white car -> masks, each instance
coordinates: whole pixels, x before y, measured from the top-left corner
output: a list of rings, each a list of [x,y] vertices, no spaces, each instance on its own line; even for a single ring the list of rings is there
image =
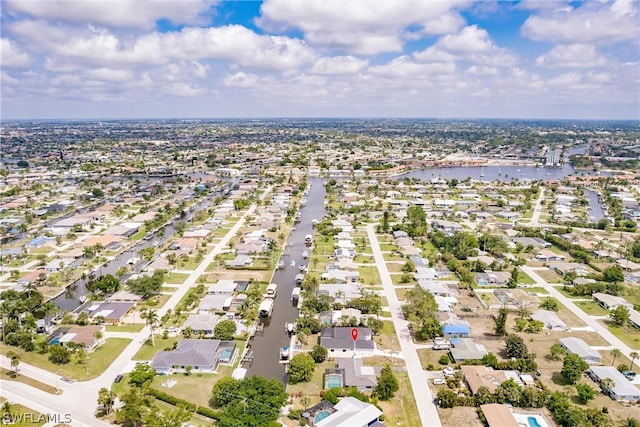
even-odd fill
[[[169,327],[168,329],[167,327],[167,332],[172,333],[178,332],[178,328],[176,327]]]
[[[434,378],[433,380],[433,384],[436,385],[442,385],[446,384],[446,383],[445,379],[441,378]]]
[[[444,375],[447,376],[453,376],[455,372],[455,370],[453,368],[449,367],[444,369]]]

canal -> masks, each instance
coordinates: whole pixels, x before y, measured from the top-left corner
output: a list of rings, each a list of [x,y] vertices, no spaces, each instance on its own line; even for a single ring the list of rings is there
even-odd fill
[[[285,371],[285,365],[279,363],[279,356],[281,347],[290,345],[290,338],[285,330],[285,323],[294,322],[298,317],[298,311],[295,304],[291,303],[291,294],[295,286],[295,277],[299,272],[299,265],[307,265],[308,260],[303,259],[303,252],[311,252],[304,242],[306,234],[313,234],[312,219],[322,220],[325,213],[324,205],[325,191],[322,178],[311,178],[308,182],[310,189],[307,199],[307,204],[300,209],[301,221],[289,234],[282,259],[286,262],[284,269],[276,270],[271,282],[278,285],[273,311],[270,317],[260,319],[262,331],[258,332],[249,342],[253,356],[252,360],[244,365],[248,376],[257,375],[268,378],[275,378],[286,384],[287,378]]]

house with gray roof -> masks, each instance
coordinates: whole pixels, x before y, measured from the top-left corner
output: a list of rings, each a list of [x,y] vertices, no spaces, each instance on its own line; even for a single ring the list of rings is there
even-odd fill
[[[532,320],[536,320],[540,321],[544,323],[546,328],[550,330],[566,330],[567,326],[558,316],[555,312],[547,310],[538,310],[530,316]]]
[[[364,356],[373,356],[376,347],[375,343],[372,339],[372,332],[370,328],[358,327],[358,336],[354,343],[351,333],[352,327],[334,327],[332,328],[323,328],[320,333],[320,345],[327,348],[329,357],[353,357],[354,350],[357,355]]]
[[[633,309],[633,304],[621,297],[603,293],[595,293],[591,295],[593,299],[604,308],[610,310],[615,309],[620,306],[625,307],[630,310]]]
[[[606,378],[610,378],[614,384],[611,388],[600,387],[603,388],[603,392],[609,395],[613,399],[617,401],[640,401],[640,390],[621,373],[614,367],[609,366],[593,366],[587,373],[589,377],[599,384]]]
[[[178,344],[177,349],[170,351],[161,351],[156,354],[151,364],[152,368],[160,375],[169,375],[175,372],[184,372],[187,366],[191,367],[192,372],[197,373],[214,373],[222,359],[229,359],[228,353],[237,351],[234,341],[225,341],[205,339],[183,339]]]
[[[456,338],[451,340],[453,346],[450,350],[450,354],[456,363],[467,360],[481,360],[488,352],[482,344],[477,344],[470,338]]]
[[[364,366],[362,358],[342,358],[338,360],[337,369],[326,369],[332,373],[342,374],[342,387],[355,387],[361,392],[373,390],[377,384],[377,374],[380,369],[372,366]]]
[[[601,356],[599,352],[591,347],[584,341],[581,339],[573,337],[568,337],[560,339],[560,345],[570,353],[579,355],[585,361],[590,364],[597,364],[601,363]]]
[[[215,327],[220,317],[212,314],[205,313],[203,314],[195,314],[189,315],[182,327],[183,330],[190,327],[194,334],[198,335],[202,332],[206,336],[213,336]]]

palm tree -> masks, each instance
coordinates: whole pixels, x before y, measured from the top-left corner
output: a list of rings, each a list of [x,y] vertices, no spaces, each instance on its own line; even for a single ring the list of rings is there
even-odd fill
[[[49,329],[50,325],[51,315],[55,315],[59,310],[57,306],[51,301],[48,301],[42,305],[41,310],[44,312],[47,329]]]
[[[600,385],[603,391],[607,391],[607,392],[615,386],[615,381],[611,378],[605,378],[601,380]]]
[[[152,309],[148,309],[141,313],[141,318],[146,319],[146,325],[150,327],[150,331],[152,342],[152,346],[155,346],[154,331],[154,327],[158,324],[158,320],[159,322],[157,311]]]
[[[18,376],[20,360],[20,355],[17,354],[12,351],[9,351],[6,355],[10,360],[10,364],[13,371],[14,369],[15,376]]]
[[[8,417],[11,420],[12,410],[14,406],[14,403],[13,403],[8,400],[7,400],[2,403],[2,413]]]
[[[630,353],[631,360],[631,364],[630,368],[631,372],[633,370],[634,360],[640,356],[640,354],[639,353],[634,351]]]
[[[622,352],[618,349],[616,348],[611,351],[613,358],[611,366],[614,366],[616,358],[622,355]]]
[[[99,346],[104,335],[102,332],[103,331],[96,331],[94,335],[97,341],[97,343]]]

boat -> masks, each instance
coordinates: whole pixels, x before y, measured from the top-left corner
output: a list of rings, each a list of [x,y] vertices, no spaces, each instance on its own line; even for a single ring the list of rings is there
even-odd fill
[[[307,259],[308,257],[308,252],[306,251],[305,250],[302,254],[303,259]]]
[[[314,226],[318,224],[320,222],[316,219],[313,219],[312,221],[312,225]]]
[[[289,322],[285,323],[285,332],[290,335],[293,335],[295,332],[295,326],[293,322]]]
[[[305,243],[308,247],[309,246],[313,243],[313,236],[311,234],[307,234],[305,237]]]
[[[268,286],[265,293],[265,298],[275,298],[276,296],[278,284],[272,283],[268,285]]]
[[[300,264],[299,267],[299,271],[301,272],[305,272],[306,270],[306,265],[302,264]]]
[[[300,294],[301,290],[299,287],[295,287],[292,292],[291,299],[292,302],[297,302],[300,298]]]
[[[300,206],[305,206],[307,204],[307,200],[306,198],[302,198],[300,201]]]
[[[289,350],[288,346],[283,346],[280,350],[280,358],[281,360],[285,360],[289,358]]]
[[[297,213],[296,214],[294,218],[294,223],[300,223],[301,221],[301,213],[299,212]]]
[[[485,176],[484,171],[484,166],[482,166],[482,168],[481,172],[480,177],[484,177]]]
[[[279,261],[277,265],[277,268],[280,270],[285,268],[285,264],[284,261]]]
[[[294,261],[293,259],[290,263],[291,268],[292,267],[295,267],[296,265],[295,259]]]
[[[297,274],[295,277],[295,284],[297,285],[301,285],[303,280],[304,280],[304,275],[302,274]]]
[[[266,298],[268,299],[263,300],[259,307],[258,313],[259,312],[259,317],[268,317],[272,314],[273,308],[273,304],[274,300],[270,298]]]

